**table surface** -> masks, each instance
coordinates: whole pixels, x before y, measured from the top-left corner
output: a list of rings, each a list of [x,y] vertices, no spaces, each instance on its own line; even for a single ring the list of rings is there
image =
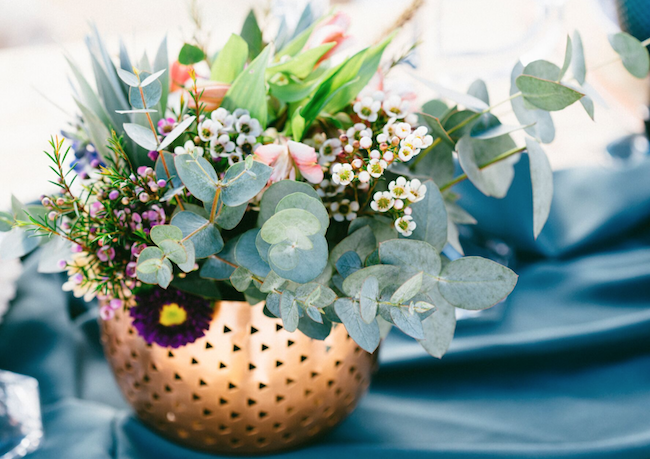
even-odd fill
[[[0,129],[4,146],[0,155],[0,207],[8,207],[11,192],[24,201],[35,199],[44,191],[53,189],[47,182],[51,177],[46,157],[42,154],[50,137],[59,133],[76,111],[68,81],[69,73],[63,54],[67,53],[88,72],[89,61],[82,37],[89,29],[86,22],[92,19],[103,32],[112,50],[116,49],[119,35],[123,36],[129,48],[139,54],[145,49],[153,52],[162,36],[168,34],[171,56],[191,34],[192,28],[185,2],[150,0],[134,3],[127,0],[116,0],[109,3],[72,0],[56,0],[49,3],[33,1],[19,7],[24,16],[35,19],[27,24],[34,28],[42,21],[44,29],[57,43],[0,48]],[[612,165],[603,151],[607,143],[623,135],[643,130],[641,120],[647,95],[647,82],[633,79],[618,63],[589,75],[588,80],[603,96],[609,107],[596,106],[596,123],[591,121],[578,104],[554,116],[558,130],[555,142],[546,148],[555,169],[592,164]],[[504,25],[497,21],[503,15],[501,9],[479,0],[452,2],[448,0],[430,0],[418,14],[417,26],[425,43],[421,46],[419,72],[429,78],[445,81],[454,70],[454,60],[440,60],[439,45],[442,36],[451,37],[458,48],[470,48],[497,38],[489,31]],[[613,55],[605,36],[613,28],[594,0],[571,0],[566,3],[563,20],[553,32],[556,44],[546,55],[533,56],[561,62],[565,33],[578,28],[582,33],[588,64],[594,65],[609,60]],[[353,16],[352,34],[356,37],[355,46],[364,46],[366,37],[376,38],[396,17],[394,3],[383,0],[355,0],[338,3],[337,7]],[[231,32],[236,32],[249,8],[263,6],[263,1],[246,0],[235,2],[201,2],[205,26],[211,30],[211,42],[216,49]],[[494,101],[507,97],[508,77],[498,76],[487,81]],[[425,101],[434,95],[431,91],[419,90],[420,98]],[[362,20],[372,6],[373,26]],[[505,105],[497,114],[512,116]],[[465,32],[458,37],[454,34],[460,24]],[[436,19],[442,11],[445,17],[440,25]],[[504,19],[518,25],[515,17]],[[402,0],[398,5],[408,5],[408,0]]]

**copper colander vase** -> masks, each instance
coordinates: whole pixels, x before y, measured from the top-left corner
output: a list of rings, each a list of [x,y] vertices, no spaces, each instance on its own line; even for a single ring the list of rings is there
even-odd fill
[[[263,315],[263,303],[251,306],[244,302],[221,301],[215,304],[214,318],[205,336],[184,347],[173,349],[147,344],[134,329],[128,312],[119,311],[114,319],[102,322],[102,339],[104,350],[122,392],[143,422],[162,435],[191,448],[223,454],[259,454],[294,448],[333,428],[351,412],[368,388],[376,362],[376,354],[370,355],[358,347],[341,325],[336,326],[325,341],[312,340],[299,332],[291,333],[284,330],[280,321]]]

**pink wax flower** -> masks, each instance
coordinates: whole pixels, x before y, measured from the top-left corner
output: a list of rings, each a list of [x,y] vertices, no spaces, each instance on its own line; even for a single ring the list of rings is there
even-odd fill
[[[115,314],[115,311],[108,305],[103,305],[100,309],[100,317],[104,320],[109,320],[113,318]]]
[[[129,262],[126,267],[126,275],[129,277],[134,278],[136,277],[136,273],[137,263],[135,262]]]
[[[106,262],[115,258],[115,252],[114,248],[108,246],[104,246],[106,247],[103,247],[97,251],[97,256],[101,262]]]
[[[93,218],[97,217],[100,213],[104,211],[105,208],[101,202],[96,201],[92,203],[91,203],[89,207],[89,213],[92,218]]]
[[[346,44],[350,42],[350,36],[346,34],[350,26],[350,17],[344,13],[338,11],[331,18],[317,25],[306,46],[307,50],[328,43],[336,43],[329,51],[322,56],[317,64],[333,55],[336,51],[341,49]]]
[[[318,156],[314,148],[305,144],[285,139],[281,144],[271,144],[260,146],[254,152],[257,159],[274,168],[270,178],[270,182],[274,183],[287,178],[295,181],[296,175],[296,166],[305,179],[312,183],[317,184],[322,182],[324,177],[323,171],[321,167],[318,163]]]
[[[172,117],[167,117],[169,118],[164,118],[158,121],[157,126],[158,133],[162,135],[166,136],[173,130],[176,125],[176,120]]]

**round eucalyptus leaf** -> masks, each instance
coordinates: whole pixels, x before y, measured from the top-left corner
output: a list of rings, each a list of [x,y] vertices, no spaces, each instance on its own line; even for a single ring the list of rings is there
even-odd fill
[[[129,102],[134,109],[141,109],[152,108],[159,102],[162,95],[162,86],[160,81],[153,81],[153,82],[144,87],[139,88],[137,87],[129,87]],[[146,72],[142,72],[141,76],[150,75]],[[144,98],[144,105],[143,102],[143,96]]]
[[[313,214],[319,221],[321,225],[321,232],[324,236],[330,223],[330,219],[327,210],[320,200],[301,192],[296,192],[284,197],[277,205],[275,211],[276,213],[286,209],[296,208],[305,210]]]
[[[183,233],[180,228],[172,225],[157,225],[152,228],[150,234],[151,239],[156,245],[160,245],[161,242],[165,240],[180,241],[183,237]]]
[[[380,263],[390,265],[394,265],[407,267],[422,271],[432,276],[436,276],[440,273],[441,265],[441,259],[439,254],[433,246],[426,242],[417,240],[403,239],[396,239],[383,242],[379,245],[378,254]]]
[[[416,339],[424,339],[425,337],[423,327],[419,315],[410,312],[407,307],[390,307],[390,316],[394,324],[402,331],[406,334]]]
[[[265,222],[273,216],[276,211],[276,207],[283,198],[293,193],[300,192],[316,199],[320,200],[319,196],[312,186],[306,183],[292,180],[283,180],[273,184],[264,192],[260,204],[260,213],[258,219],[258,226],[263,226]]]
[[[272,245],[268,255],[270,263],[279,268],[286,271],[294,269],[298,264],[300,260],[300,256],[297,248],[290,243],[285,241]]]
[[[300,209],[287,209],[279,212],[274,215],[264,224],[261,230],[262,239],[270,244],[275,244],[283,241],[288,238],[288,228],[296,228],[306,236],[310,236],[319,232],[321,225],[317,217],[310,212]]]
[[[275,263],[270,251],[269,253],[269,263],[272,269],[280,276],[285,279],[302,284],[310,282],[318,277],[323,271],[327,265],[328,257],[328,248],[326,239],[321,234],[317,233],[309,237],[313,245],[313,249],[308,251],[297,248],[295,249],[298,259],[298,263],[293,269],[283,269]]]
[[[630,74],[637,78],[644,78],[648,73],[650,69],[650,61],[647,49],[638,39],[624,32],[621,32],[616,34],[610,35],[609,40],[612,47],[621,58],[624,66]]]
[[[223,180],[223,187],[221,197],[225,205],[233,207],[239,206],[246,203],[262,191],[268,182],[273,169],[265,164],[258,161],[254,161],[251,169],[246,169],[246,164],[243,162],[236,163],[227,170]]]
[[[175,157],[174,162],[179,176],[182,182],[192,195],[198,199],[205,202],[213,200],[216,192],[219,181],[218,177],[214,168],[207,160],[200,156],[196,158],[189,154],[180,154]]]
[[[171,224],[179,228],[182,232],[183,237],[191,236],[188,240],[193,242],[195,250],[195,257],[201,259],[220,252],[224,246],[224,242],[220,233],[217,227],[202,216],[188,210],[179,212],[172,217]]]
[[[162,249],[165,256],[175,263],[180,264],[185,263],[188,259],[188,255],[184,247],[180,243],[170,239],[167,239],[160,242],[158,246]]]
[[[269,266],[261,257],[257,249],[256,243],[256,239],[260,230],[255,228],[244,233],[239,239],[235,247],[235,259],[239,265],[247,269],[257,276],[263,278],[264,278],[268,275],[270,270]]]

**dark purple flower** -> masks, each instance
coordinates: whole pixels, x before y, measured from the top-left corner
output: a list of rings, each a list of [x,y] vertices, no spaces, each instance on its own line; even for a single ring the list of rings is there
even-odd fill
[[[154,150],[155,151],[149,151],[148,156],[151,160],[155,162],[158,158],[159,154],[158,152]]]
[[[204,335],[209,328],[214,312],[210,301],[172,288],[166,290],[159,288],[155,288],[136,295],[136,305],[130,309],[130,314],[133,319],[133,325],[143,339],[149,344],[155,343],[162,347],[169,347],[176,348],[193,342]]]

